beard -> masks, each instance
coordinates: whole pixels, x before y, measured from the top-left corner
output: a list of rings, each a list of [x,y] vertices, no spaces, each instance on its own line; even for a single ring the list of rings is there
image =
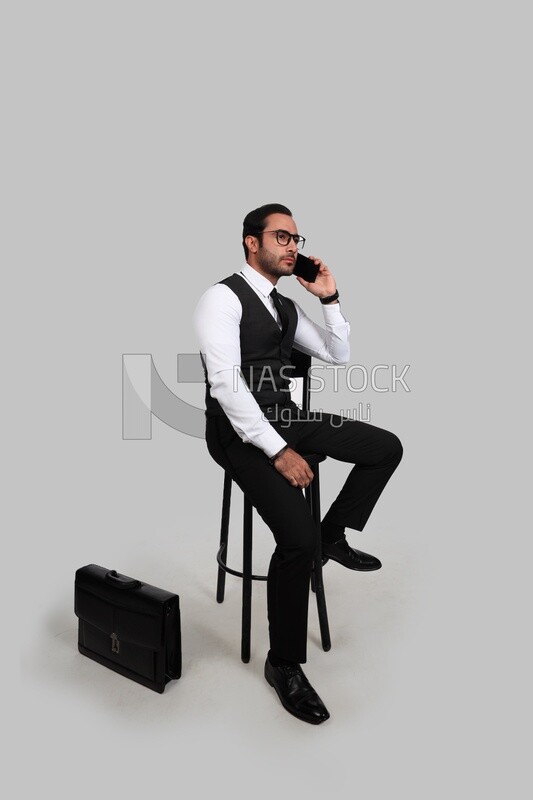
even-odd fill
[[[282,260],[288,256],[277,256],[269,252],[264,248],[261,247],[258,251],[257,256],[257,261],[263,272],[274,277],[291,276],[296,262],[290,264]]]

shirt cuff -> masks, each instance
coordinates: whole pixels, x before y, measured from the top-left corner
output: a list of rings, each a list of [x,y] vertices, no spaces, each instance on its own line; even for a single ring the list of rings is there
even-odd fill
[[[280,451],[287,443],[277,432],[271,425],[270,429],[256,437],[254,444],[255,444],[270,458]]]
[[[326,323],[334,324],[338,324],[342,322],[346,322],[346,320],[341,313],[340,302],[336,303],[330,304],[322,304],[324,316]]]

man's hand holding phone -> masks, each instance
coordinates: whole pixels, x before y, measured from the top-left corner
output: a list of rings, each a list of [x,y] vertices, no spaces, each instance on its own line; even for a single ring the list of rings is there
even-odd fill
[[[336,283],[334,278],[328,267],[319,259],[314,257],[306,257],[298,254],[295,267],[293,273],[296,277],[299,283],[308,291],[315,296],[319,297],[328,297],[336,293]],[[317,273],[313,278],[313,272]]]

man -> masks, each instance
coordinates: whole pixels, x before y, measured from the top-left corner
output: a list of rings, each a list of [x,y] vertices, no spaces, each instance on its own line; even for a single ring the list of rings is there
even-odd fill
[[[278,279],[292,275],[298,250],[304,243],[288,207],[273,203],[251,211],[243,221],[243,240],[246,262],[240,271],[206,290],[195,311],[194,322],[206,371],[206,441],[211,456],[232,475],[272,531],[277,544],[268,571],[267,594],[270,646],[265,665],[265,676],[287,710],[299,719],[317,725],[329,718],[329,712],[299,666],[306,661],[307,623],[309,588],[315,546],[316,528],[302,490],[309,485],[314,473],[299,452],[315,452],[354,464],[343,488],[321,523],[323,556],[354,570],[367,571],[382,567],[378,558],[350,547],[345,536],[345,527],[362,531],[379,496],[403,456],[399,437],[373,425],[328,414],[305,416],[290,399],[288,369],[291,347],[332,364],[345,364],[349,358],[349,325],[342,314],[334,275],[319,258],[312,259],[320,268],[314,283],[298,277],[299,285],[319,299],[324,316],[325,329],[314,323],[294,301],[276,293]]]

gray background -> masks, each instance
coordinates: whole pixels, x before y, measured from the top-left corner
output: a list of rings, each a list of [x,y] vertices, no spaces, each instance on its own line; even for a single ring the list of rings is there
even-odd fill
[[[530,22],[525,2],[302,4],[83,2],[7,3],[3,11],[7,82],[6,210],[8,290],[4,296],[7,362],[13,370],[8,399],[7,537],[19,543],[19,557],[10,561],[16,614],[23,595],[26,614],[21,629],[22,783],[32,788],[51,786],[56,796],[208,793],[223,781],[222,795],[271,797],[280,787],[312,797],[347,789],[369,797],[525,796],[529,689],[526,603],[530,558],[528,395],[531,368],[524,340],[529,306],[523,275],[532,262],[524,225],[531,222]],[[121,354],[149,352],[168,387],[200,406],[202,387],[176,384],[176,355],[197,350],[190,316],[206,286],[241,267],[241,220],[250,209],[267,202],[287,203],[307,240],[306,253],[320,255],[337,275],[344,312],[352,324],[352,363],[409,365],[409,392],[356,395],[372,405],[372,423],[398,433],[406,453],[363,534],[353,534],[352,543],[379,555],[385,567],[373,575],[352,574],[330,564],[325,575],[334,649],[319,650],[315,609],[311,606],[308,674],[331,710],[332,720],[315,730],[285,714],[260,674],[267,644],[264,587],[255,590],[252,662],[243,666],[238,653],[240,586],[231,580],[225,605],[213,601],[222,474],[199,439],[183,436],[154,418],[150,442],[121,439]],[[74,570],[92,561],[178,592],[182,598],[184,673],[161,697],[77,655],[73,595]],[[347,468],[330,460],[323,469],[323,506],[332,500]],[[256,568],[264,569],[271,547],[269,532],[256,522]],[[319,305],[287,278],[282,287],[320,322]],[[354,394],[327,390],[323,405],[331,410],[352,407]],[[237,492],[234,540],[239,541]]]

